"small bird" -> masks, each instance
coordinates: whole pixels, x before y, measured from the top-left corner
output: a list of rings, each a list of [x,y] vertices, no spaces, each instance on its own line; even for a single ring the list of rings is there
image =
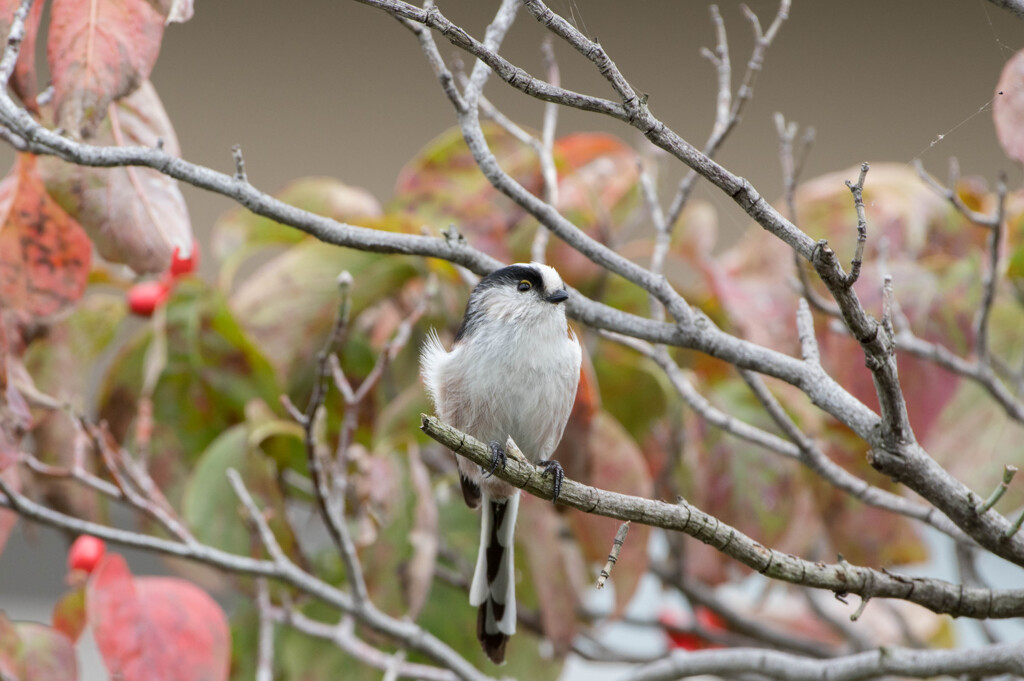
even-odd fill
[[[510,436],[528,458],[555,477],[554,502],[558,497],[563,475],[559,462],[548,460],[562,437],[575,397],[580,375],[581,349],[579,341],[568,326],[563,304],[570,297],[556,269],[539,263],[518,263],[496,270],[479,281],[469,297],[464,317],[450,351],[446,351],[433,329],[421,350],[421,374],[439,419],[490,445],[492,460],[489,471],[457,455],[462,493],[469,508],[481,508],[481,535],[479,551],[470,592],[470,605],[478,606],[477,635],[487,656],[497,664],[504,662],[506,643],[516,629],[513,542],[520,490],[491,475],[507,461],[503,445]]]

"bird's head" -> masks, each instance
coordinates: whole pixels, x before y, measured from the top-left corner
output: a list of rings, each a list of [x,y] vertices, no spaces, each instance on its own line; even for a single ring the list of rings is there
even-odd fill
[[[456,338],[458,340],[473,333],[479,325],[492,320],[524,326],[534,324],[561,326],[565,330],[565,315],[563,303],[569,298],[565,285],[555,268],[538,263],[518,263],[494,271],[479,281],[470,296],[462,326]]]

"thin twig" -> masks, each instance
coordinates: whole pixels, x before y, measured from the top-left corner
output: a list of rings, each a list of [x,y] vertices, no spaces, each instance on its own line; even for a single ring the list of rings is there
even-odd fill
[[[324,469],[325,445],[322,441],[323,406],[326,398],[326,385],[328,373],[328,361],[332,354],[331,349],[341,341],[347,330],[350,303],[349,292],[352,282],[352,276],[346,271],[338,275],[339,303],[334,322],[322,350],[317,354],[312,391],[306,408],[299,421],[303,429],[307,463],[318,509],[343,562],[354,599],[358,604],[367,601],[367,590],[352,538],[346,525],[343,495],[333,494]]]
[[[991,312],[996,296],[996,290],[999,278],[998,273],[999,251],[1001,245],[1007,189],[1005,176],[1001,176],[997,188],[997,205],[992,221],[987,246],[988,258],[982,281],[983,295],[974,321],[975,343],[975,353],[980,364],[990,363],[991,353],[989,342],[989,331]]]
[[[1018,470],[1016,466],[1008,464],[1004,468],[1003,476],[1000,483],[985,501],[977,506],[976,511],[979,515],[985,513],[995,505],[1000,500],[1007,490]]]
[[[782,0],[767,33],[762,32],[760,24],[755,14],[745,7],[744,12],[754,31],[754,45],[742,80],[734,98],[731,92],[731,69],[726,32],[717,7],[712,6],[711,13],[718,40],[715,52],[701,51],[705,56],[709,56],[716,68],[719,84],[716,106],[716,118],[712,130],[703,148],[703,155],[710,159],[714,158],[729,134],[739,122],[744,106],[752,98],[755,80],[763,67],[764,57],[768,48],[774,40],[783,23],[788,17],[791,0]],[[671,230],[680,217],[701,173],[692,168],[681,180],[667,213],[667,223]]]
[[[258,619],[258,639],[256,672],[255,681],[273,681],[274,653],[274,625],[268,584],[265,578],[258,578],[256,582]]]
[[[342,626],[346,622],[351,622],[350,618],[344,618],[341,623],[333,625],[311,619],[295,609],[273,608],[271,612],[273,619],[309,636],[329,641],[346,653],[365,665],[383,671],[387,669],[393,658],[387,654],[357,637],[352,626]],[[426,681],[453,681],[459,677],[451,670],[402,660],[400,664],[394,666],[398,678],[422,679]]]
[[[606,562],[599,575],[596,584],[596,589],[603,589],[606,580],[610,577],[612,569],[617,561],[629,529],[630,521],[626,521],[619,528],[613,540],[612,547]]]
[[[867,235],[867,225],[863,200],[863,190],[866,177],[870,165],[866,162],[861,165],[860,173],[857,183],[853,184],[847,179],[846,184],[853,196],[857,218],[857,244],[854,257],[851,262],[851,267],[846,279],[846,286],[851,287],[859,278]]]
[[[914,167],[919,177],[938,194],[951,203],[956,210],[972,223],[991,229],[1002,222],[1003,216],[999,214],[999,207],[996,213],[988,215],[975,211],[966,205],[957,192],[956,185],[959,180],[959,165],[956,157],[950,157],[949,162],[949,175],[948,186],[944,186],[932,176],[924,170],[922,163],[918,160],[914,160]]]

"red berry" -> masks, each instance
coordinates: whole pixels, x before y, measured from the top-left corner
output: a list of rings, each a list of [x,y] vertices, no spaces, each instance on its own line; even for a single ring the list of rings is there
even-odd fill
[[[659,613],[659,623],[663,626],[671,648],[691,651],[722,647],[705,638],[696,631],[680,631],[693,627],[694,621],[687,615],[677,610],[666,608]],[[701,630],[710,633],[727,630],[722,619],[716,614],[702,606],[696,606],[695,611],[696,626]]]
[[[173,252],[169,271],[173,277],[179,277],[194,272],[198,264],[199,256],[198,243],[193,242],[191,253],[187,258],[180,257],[179,253],[180,249],[176,246]]]
[[[127,292],[127,303],[132,313],[141,316],[148,317],[152,315],[156,308],[163,304],[170,295],[170,285],[164,281],[145,281],[133,285]]]
[[[709,632],[716,632],[727,631],[728,628],[723,618],[718,614],[703,606],[696,606],[695,613],[697,622],[701,628]]]
[[[87,535],[80,535],[73,543],[68,552],[68,565],[70,569],[91,573],[105,553],[105,542],[95,537]]]

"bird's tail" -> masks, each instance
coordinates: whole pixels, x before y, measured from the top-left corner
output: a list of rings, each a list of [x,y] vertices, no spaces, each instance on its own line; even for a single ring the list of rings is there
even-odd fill
[[[511,498],[492,500],[484,491],[482,502],[480,548],[470,592],[470,605],[478,606],[477,635],[485,652],[492,661],[499,664],[504,662],[506,642],[516,629],[516,609],[514,575],[514,556],[513,552],[514,532],[519,502],[518,490]]]

